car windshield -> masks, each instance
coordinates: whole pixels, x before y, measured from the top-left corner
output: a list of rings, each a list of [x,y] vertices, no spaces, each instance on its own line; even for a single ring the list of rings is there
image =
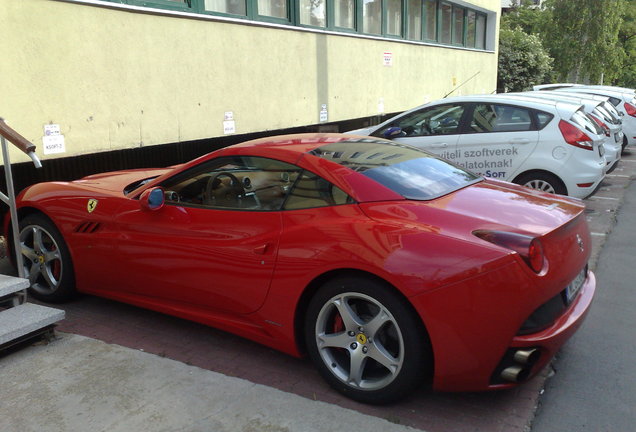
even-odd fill
[[[359,172],[385,186],[408,199],[419,200],[429,200],[444,195],[483,179],[459,167],[416,148],[389,141],[379,141],[367,139],[359,139],[331,143],[313,150],[309,154],[336,162],[354,171]]]
[[[153,176],[151,177],[136,181],[126,186],[123,191],[126,196],[138,188],[144,185],[158,177],[159,176]]]

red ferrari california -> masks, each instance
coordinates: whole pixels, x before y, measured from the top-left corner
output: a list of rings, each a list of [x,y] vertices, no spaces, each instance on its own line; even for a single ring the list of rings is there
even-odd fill
[[[18,199],[20,245],[33,296],[45,301],[67,301],[77,292],[93,294],[189,319],[240,335],[295,356],[308,355],[329,384],[351,398],[368,403],[384,403],[397,400],[428,380],[437,390],[466,391],[511,388],[536,374],[581,324],[591,304],[596,280],[586,265],[592,246],[583,206],[580,200],[547,194],[499,181],[485,179],[418,149],[381,139],[334,134],[310,134],[265,138],[222,149],[185,164],[166,169],[130,170],[89,176],[76,181],[40,183],[23,190]]]

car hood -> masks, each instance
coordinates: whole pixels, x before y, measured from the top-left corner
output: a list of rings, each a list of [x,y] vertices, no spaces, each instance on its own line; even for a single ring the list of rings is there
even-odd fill
[[[159,169],[138,169],[117,171],[90,175],[70,183],[78,185],[107,191],[120,193],[128,186],[148,178],[158,177],[172,170],[174,168],[163,168]]]
[[[535,236],[542,236],[565,224],[583,212],[585,207],[582,201],[564,196],[544,193],[520,186],[493,180],[487,180],[459,190],[445,196],[429,201],[415,201],[409,200],[390,203],[368,203],[363,206],[365,213],[373,219],[392,220],[401,224],[419,226],[458,238],[473,239],[472,232],[477,229],[502,230]]]

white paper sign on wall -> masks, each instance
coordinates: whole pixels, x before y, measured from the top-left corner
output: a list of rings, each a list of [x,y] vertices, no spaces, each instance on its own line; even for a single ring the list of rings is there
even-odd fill
[[[65,137],[61,133],[60,124],[45,124],[44,127],[44,135],[42,138],[43,148],[43,152],[45,155],[52,154],[65,153]]]

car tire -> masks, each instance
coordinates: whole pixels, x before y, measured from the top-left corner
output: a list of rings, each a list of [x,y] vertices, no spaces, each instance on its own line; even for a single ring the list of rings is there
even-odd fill
[[[625,152],[626,148],[628,145],[628,141],[626,136],[624,134],[623,136],[623,140],[621,152]]]
[[[19,235],[25,273],[31,284],[29,292],[33,297],[46,302],[59,302],[68,301],[76,295],[74,269],[70,254],[62,235],[53,223],[45,216],[41,214],[32,214],[23,218],[19,224]]]
[[[567,195],[567,190],[564,184],[559,178],[552,174],[544,172],[530,172],[518,176],[514,181],[514,183],[534,189],[555,194]]]
[[[324,379],[337,391],[359,402],[374,404],[386,404],[404,397],[421,384],[428,375],[432,365],[430,344],[425,330],[419,318],[407,302],[393,292],[391,287],[370,278],[352,277],[341,277],[325,283],[310,301],[305,319],[305,335],[309,356]]]

